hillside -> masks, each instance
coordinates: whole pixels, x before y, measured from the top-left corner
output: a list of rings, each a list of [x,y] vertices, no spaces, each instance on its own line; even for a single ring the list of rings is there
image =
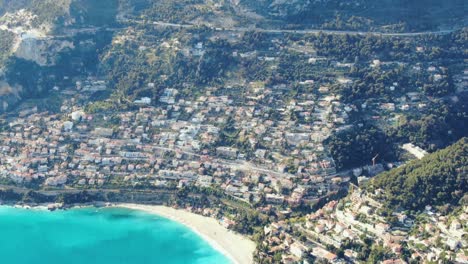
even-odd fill
[[[253,1],[241,0],[239,5],[270,18],[279,19],[288,24],[298,26],[310,26],[345,30],[368,29],[398,31],[434,30],[439,28],[450,27],[463,21],[466,25],[465,8],[466,3],[462,0],[439,1],[431,0],[404,1],[400,0],[386,0],[380,1],[358,0],[349,1],[331,0],[320,1],[302,0],[287,1],[281,0],[267,0]]]
[[[380,198],[392,208],[401,207],[404,209],[421,209],[428,205],[435,206],[448,204],[457,205],[462,197],[467,193],[468,189],[468,170],[468,138],[464,137],[456,143],[444,149],[440,150],[425,157],[421,160],[415,160],[401,167],[379,175],[371,181],[368,187],[372,192],[378,189],[382,189],[383,193]]]
[[[468,89],[468,27],[458,29],[464,22],[460,0],[441,1],[427,0],[427,7],[422,1],[314,0],[0,0],[0,187],[26,193],[30,190],[75,194],[84,190],[105,195],[118,190],[119,198],[135,202],[150,201],[186,207],[205,213],[205,209],[215,209],[211,214],[237,232],[251,235],[258,242],[257,263],[301,263],[327,257],[334,263],[367,261],[374,264],[404,254],[406,263],[425,259],[452,241],[438,222],[450,225],[450,221],[428,215],[464,209],[460,201],[467,201]],[[431,250],[421,250],[415,245],[405,246],[414,228],[421,240],[428,238],[417,231],[417,217],[426,213],[440,230],[440,241],[423,241]],[[330,202],[344,196],[357,181],[360,188],[347,198]],[[10,198],[35,203],[29,194]],[[459,251],[454,243],[453,254],[467,252],[468,243]],[[364,192],[362,183],[377,175]],[[405,232],[403,245],[394,243]],[[436,210],[421,210],[431,204]],[[65,195],[57,201],[68,203]]]
[[[0,49],[2,52],[0,55],[0,65],[2,64],[7,57],[11,50],[13,41],[14,40],[14,36],[11,32],[0,30]]]
[[[23,9],[27,10],[36,15],[35,24],[37,26],[45,23],[48,24],[53,24],[57,22],[59,18],[64,18],[69,15],[69,8],[72,0],[34,0],[30,1],[18,0],[10,1],[12,0],[2,0],[0,3],[0,15],[7,13],[13,13]]]

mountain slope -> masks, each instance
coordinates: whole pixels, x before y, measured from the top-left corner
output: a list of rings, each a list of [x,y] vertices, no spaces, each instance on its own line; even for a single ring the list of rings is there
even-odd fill
[[[454,23],[462,21],[466,24],[465,5],[467,4],[462,0],[450,0],[446,1],[428,0],[405,1],[399,0],[384,0],[380,1],[360,0],[347,1],[335,0],[323,0],[319,1],[305,0],[283,1],[285,0],[263,0],[255,1],[241,0],[240,5],[266,16],[269,17],[280,19],[289,24],[304,25],[334,29],[367,29],[372,28],[376,30],[396,30],[401,31],[434,30],[441,27],[449,27],[454,25]]]
[[[401,207],[404,209],[423,209],[427,204],[431,206],[449,204],[456,205],[459,201],[468,191],[468,138],[464,137],[456,143],[444,149],[431,154],[425,157],[421,160],[415,160],[399,168],[380,174],[371,181],[368,187],[371,190],[382,189],[383,193],[380,198],[392,208]]]
[[[58,19],[69,15],[69,8],[72,0],[31,0],[27,1],[23,0],[0,0],[0,15],[7,13],[5,12],[13,13],[18,11],[24,9],[31,12],[37,16],[35,21],[36,25],[39,25],[45,23],[51,24],[56,23]]]

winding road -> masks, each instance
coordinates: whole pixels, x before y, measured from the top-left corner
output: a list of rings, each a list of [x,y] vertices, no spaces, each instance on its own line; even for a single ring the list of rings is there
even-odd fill
[[[453,29],[434,31],[415,32],[399,33],[392,33],[378,32],[368,31],[370,32],[362,31],[353,31],[331,30],[317,29],[297,30],[275,29],[247,28],[238,27],[232,28],[222,28],[207,26],[212,29],[218,31],[246,32],[252,31],[266,33],[277,34],[281,34],[285,33],[290,34],[317,34],[321,33],[325,34],[344,35],[357,35],[355,36],[371,35],[393,37],[415,37],[423,35],[440,35],[449,34],[455,31],[459,30],[459,28]],[[150,21],[152,22],[145,21],[131,20],[127,20],[127,22],[132,22],[140,24],[151,24],[157,26],[179,28],[195,28],[207,25],[202,24],[198,25],[188,24],[184,24],[170,23],[158,21]]]

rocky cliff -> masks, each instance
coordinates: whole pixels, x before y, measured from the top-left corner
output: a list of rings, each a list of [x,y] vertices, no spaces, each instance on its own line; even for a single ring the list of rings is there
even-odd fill
[[[57,55],[62,52],[68,49],[71,50],[75,49],[73,42],[66,40],[59,40],[51,38],[43,38],[29,37],[21,40],[19,45],[14,54],[16,57],[35,62],[36,63],[41,66],[48,66],[55,65],[57,60]]]
[[[99,43],[101,49],[111,39],[106,34],[98,33],[100,29],[116,25],[116,20],[119,9],[119,0],[114,0],[0,0],[0,36],[8,36],[9,40],[0,41],[2,52],[0,59],[0,112],[4,111],[25,98],[32,98],[43,95],[65,77],[72,77],[79,72],[91,70],[83,68],[89,65],[96,67],[96,61],[84,62],[98,56],[97,51]]]

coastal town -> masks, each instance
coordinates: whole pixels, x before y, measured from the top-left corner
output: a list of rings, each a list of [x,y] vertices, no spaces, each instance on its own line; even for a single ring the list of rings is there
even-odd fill
[[[139,98],[132,103],[137,110],[108,113],[86,113],[86,107],[79,104],[96,92],[107,89],[107,82],[89,77],[77,82],[75,87],[55,92],[66,96],[58,115],[38,111],[37,107],[23,108],[11,122],[3,124],[5,129],[1,134],[1,155],[0,172],[3,184],[25,185],[48,189],[75,189],[80,190],[105,188],[181,188],[191,186],[219,188],[228,195],[243,202],[259,205],[258,210],[266,214],[279,209],[278,220],[305,204],[314,205],[323,198],[347,189],[352,176],[357,177],[359,183],[367,181],[369,177],[383,170],[385,164],[375,164],[356,169],[341,175],[337,173],[334,163],[323,143],[331,130],[347,128],[347,109],[353,106],[340,104],[326,87],[321,87],[315,98],[297,98],[285,104],[280,99],[284,90],[281,86],[268,88],[261,82],[251,83],[243,88],[241,101],[227,94],[234,89],[211,88],[192,101],[179,97],[176,89],[165,89],[157,103],[147,97]],[[307,258],[325,259],[332,263],[358,262],[360,257],[355,248],[361,248],[371,241],[375,241],[390,253],[385,263],[403,263],[399,257],[403,252],[413,259],[435,261],[450,257],[462,263],[467,260],[463,250],[467,248],[465,237],[466,209],[458,215],[445,216],[432,212],[430,206],[426,211],[425,224],[417,224],[403,213],[391,216],[398,221],[379,215],[382,204],[356,189],[347,199],[329,202],[316,212],[304,216],[301,220],[273,222],[263,229],[265,237],[261,247],[268,249],[258,253],[260,258],[283,263],[297,263]],[[242,135],[246,147],[242,149],[225,146],[220,141],[222,134],[234,132]],[[410,143],[401,147],[417,158],[423,158],[428,153]],[[218,211],[211,212],[190,207],[188,211],[212,217],[219,217]],[[237,223],[226,215],[219,222],[226,228],[231,228]],[[311,125],[302,124],[301,120],[314,120]],[[416,107],[422,103],[412,103],[411,98],[407,103]],[[302,118],[291,119],[290,112]],[[438,247],[429,246],[437,242]],[[427,234],[439,234],[431,237]]]
[[[65,76],[62,82],[74,85],[70,87],[54,86],[59,111],[55,114],[44,111],[33,104],[23,104],[16,113],[5,117],[1,137],[2,172],[3,179],[19,183],[33,182],[42,186],[65,186],[81,188],[100,186],[183,186],[189,184],[204,186],[218,185],[229,194],[245,201],[258,201],[265,199],[271,203],[297,205],[304,201],[311,202],[339,190],[353,174],[363,180],[384,170],[387,164],[380,164],[379,160],[368,160],[368,166],[358,168],[342,177],[328,148],[324,143],[332,134],[352,129],[360,129],[364,123],[354,121],[357,115],[383,128],[397,126],[403,116],[409,113],[422,113],[430,111],[430,106],[437,103],[439,99],[424,94],[419,87],[401,87],[400,83],[390,80],[384,89],[401,96],[394,98],[374,98],[347,103],[334,87],[349,87],[358,80],[346,74],[355,64],[338,62],[330,58],[318,56],[311,46],[302,44],[302,40],[287,47],[304,53],[301,60],[320,71],[334,71],[335,78],[307,79],[286,84],[270,85],[263,81],[241,82],[207,88],[192,94],[181,94],[179,89],[165,88],[158,97],[139,97],[127,102],[132,110],[95,112],[92,103],[87,103],[95,94],[113,89],[106,80],[93,77],[72,80]],[[447,82],[447,68],[431,65],[411,64],[392,61],[386,62],[375,59],[369,62],[369,67],[389,71],[402,67],[427,78],[427,84]],[[238,56],[240,60],[257,60],[266,63],[265,67],[278,68],[279,52],[285,43],[280,38],[271,38],[271,45],[264,50],[234,51],[232,56]],[[176,38],[150,47],[140,45],[139,50],[144,54],[157,48],[178,50],[190,57],[197,58],[205,54],[205,43],[199,42],[191,47],[182,47]],[[452,78],[457,92],[462,92],[467,88],[468,70]],[[410,143],[400,146],[417,158],[422,158],[426,151]],[[143,41],[147,36],[132,36],[127,32],[113,40],[133,43]],[[414,53],[423,53],[429,48],[417,46]],[[142,89],[153,89],[156,83],[146,83]],[[239,37],[229,36],[235,43]],[[293,91],[305,91],[294,95]],[[450,100],[458,100],[455,94]],[[216,33],[219,38],[225,33]]]
[[[83,101],[95,92],[108,89],[104,80],[89,79],[76,82],[76,87],[56,92],[70,98],[62,102],[60,114],[50,114],[38,111],[37,107],[26,108],[18,112],[14,120],[4,125],[7,129],[1,133],[1,174],[4,180],[19,183],[33,183],[45,186],[68,186],[77,188],[115,186],[181,186],[193,184],[205,187],[217,185],[231,195],[248,202],[265,200],[269,203],[297,205],[303,202],[311,202],[339,190],[341,185],[349,181],[349,177],[342,177],[337,174],[333,159],[322,143],[334,130],[349,129],[348,114],[355,106],[340,103],[326,86],[319,86],[318,94],[300,96],[286,102],[281,100],[287,92],[283,86],[267,87],[261,82],[250,83],[245,87],[211,88],[194,100],[188,100],[178,95],[177,90],[168,88],[154,105],[149,97],[138,98],[133,103],[137,110],[114,113],[88,113],[76,102]],[[223,141],[228,133],[235,133],[242,142],[243,149],[231,147]],[[414,104],[411,98],[397,108],[421,107],[427,104],[417,100]],[[404,147],[418,158],[424,157],[424,151],[409,144]],[[382,163],[363,168],[373,175],[383,170]],[[392,110],[384,120],[390,120],[392,115],[396,115],[394,104],[384,103],[376,107],[391,105]],[[361,176],[363,169],[358,167],[352,173],[361,180],[367,179]],[[230,97],[228,93],[243,93],[242,98]],[[408,93],[410,98],[420,96],[416,93]]]
[[[468,263],[468,211],[466,191],[466,101],[468,90],[466,47],[467,30],[441,32],[370,34],[360,31],[245,28],[250,20],[234,16],[216,23],[197,21],[192,24],[163,22],[150,18],[149,12],[138,16],[122,15],[112,23],[75,26],[76,18],[64,20],[66,25],[59,29],[36,25],[39,17],[25,9],[0,17],[0,32],[11,36],[13,44],[4,69],[0,55],[0,204],[15,202],[28,207],[47,202],[49,210],[82,204],[117,206],[163,215],[181,222],[205,236],[237,263]],[[441,204],[428,199],[402,205],[401,200],[410,200],[402,193],[390,201],[389,189],[396,193],[410,185],[423,185],[444,171],[456,175],[456,187],[447,187],[449,180],[434,181],[444,192],[421,191],[420,195],[440,198]],[[389,188],[391,181],[375,184],[374,180],[400,168],[396,184]],[[438,152],[457,143],[463,155],[449,158]],[[437,164],[412,178],[405,176],[431,162],[449,160],[443,165]],[[209,7],[219,12],[227,5],[210,3]]]
[[[331,263],[354,263],[365,260],[370,261],[374,260],[363,257],[362,248],[380,248],[381,252],[385,259],[379,263],[408,263],[402,259],[404,255],[417,262],[436,262],[450,260],[460,263],[467,263],[466,250],[467,246],[466,235],[466,224],[468,216],[468,210],[466,206],[456,214],[444,215],[435,212],[431,206],[427,206],[423,214],[416,219],[409,217],[405,212],[393,213],[384,217],[384,205],[372,197],[376,194],[368,195],[355,186],[348,197],[339,201],[331,201],[314,213],[308,214],[302,219],[295,221],[284,221],[274,222],[265,228],[266,240],[262,243],[270,250],[263,256],[272,258],[276,256],[283,263],[298,263],[309,254],[318,259],[325,259]]]
[[[194,101],[176,100],[177,90],[167,88],[159,101],[162,106],[152,107],[150,98],[142,98],[133,102],[140,110],[109,114],[89,114],[74,103],[75,99],[66,100],[61,108],[62,114],[37,113],[37,107],[20,111],[14,122],[8,124],[8,130],[2,133],[2,177],[20,184],[31,183],[52,187],[68,186],[78,188],[116,186],[153,186],[157,187],[182,186],[190,184],[206,187],[217,185],[231,195],[248,202],[264,200],[273,204],[289,203],[298,205],[304,199],[312,201],[340,189],[340,184],[350,179],[337,177],[332,158],[327,153],[322,144],[327,128],[336,124],[319,119],[315,128],[288,121],[270,120],[268,113],[273,107],[258,105],[258,99],[273,105],[275,98],[271,89],[258,88],[258,84],[251,84],[251,92],[246,91],[246,102],[241,105],[224,95],[212,95],[223,92],[213,88]],[[246,151],[226,146],[217,146],[222,130],[234,125],[226,122],[235,122],[247,146]],[[77,82],[77,91],[66,90],[61,92],[68,95],[86,96],[87,91],[105,88],[105,81]],[[340,105],[324,99],[316,108],[318,119],[326,114],[345,115],[345,111],[339,109]],[[304,102],[292,102],[288,108],[301,110],[315,103],[304,98]],[[257,89],[262,89],[262,99],[252,95]],[[294,147],[294,152],[288,155],[286,145]],[[180,115],[191,115],[189,120],[180,120]],[[281,115],[289,110],[279,109]],[[305,187],[313,182],[313,189]],[[232,115],[232,121],[226,118]]]

